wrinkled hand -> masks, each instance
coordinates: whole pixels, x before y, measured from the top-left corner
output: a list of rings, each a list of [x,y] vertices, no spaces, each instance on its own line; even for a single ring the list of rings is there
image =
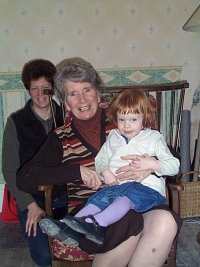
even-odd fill
[[[152,157],[147,154],[145,154],[141,156],[136,156],[136,157],[133,161],[132,159],[131,165],[138,171],[147,170],[151,169],[155,171],[160,169],[158,168],[160,168],[159,161],[153,157]]]
[[[140,182],[152,173],[153,170],[151,169],[142,168],[142,166],[141,165],[141,169],[136,169],[133,165],[134,161],[138,159],[138,158],[142,158],[146,156],[145,155],[141,156],[135,155],[129,155],[121,157],[121,159],[126,160],[128,160],[130,163],[124,166],[119,168],[115,173],[117,174],[117,179],[121,181],[126,180],[134,180]]]
[[[37,224],[41,218],[45,216],[45,211],[40,208],[37,204],[36,202],[33,202],[27,206],[28,211],[26,225],[26,232],[28,236],[31,236],[33,233],[33,236],[36,236],[37,230]]]
[[[102,172],[102,173],[104,180],[105,184],[109,185],[113,185],[118,184],[118,181],[115,175],[108,169]]]
[[[84,184],[90,188],[93,188],[91,189],[97,190],[100,186],[102,183],[100,179],[98,177],[97,173],[94,171],[84,166],[80,166],[80,171],[82,180]]]

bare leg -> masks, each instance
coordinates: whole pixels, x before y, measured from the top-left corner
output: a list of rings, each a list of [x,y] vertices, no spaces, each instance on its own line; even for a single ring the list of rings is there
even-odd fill
[[[160,267],[165,261],[167,257],[171,247],[172,243],[177,232],[177,226],[175,221],[172,215],[168,211],[160,210],[154,210],[149,212],[144,215],[144,227],[143,234],[131,259],[128,266],[131,267]]]
[[[138,235],[136,236],[130,237],[129,239],[124,242],[114,249],[108,252],[101,254],[97,254],[94,259],[92,267],[103,267],[101,266],[108,267],[114,267],[112,266],[119,267],[126,267],[137,245],[140,235]]]
[[[144,229],[143,234],[135,237],[130,238],[119,246],[112,250],[106,253],[102,254],[97,254],[95,258],[93,263],[93,267],[114,267],[124,267],[128,265],[130,267],[161,267],[165,261],[167,257],[171,247],[172,243],[177,232],[177,226],[175,221],[171,214],[167,211],[163,210],[155,210],[149,212],[144,215]]]

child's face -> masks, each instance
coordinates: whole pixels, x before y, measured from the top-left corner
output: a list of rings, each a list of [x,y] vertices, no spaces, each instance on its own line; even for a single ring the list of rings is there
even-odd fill
[[[136,136],[142,130],[143,126],[143,114],[137,114],[131,113],[125,114],[117,113],[117,125],[119,130],[121,134],[125,136],[129,139]]]

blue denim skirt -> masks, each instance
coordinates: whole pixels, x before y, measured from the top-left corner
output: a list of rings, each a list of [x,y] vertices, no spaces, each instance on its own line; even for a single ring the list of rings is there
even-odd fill
[[[155,206],[162,204],[166,204],[166,198],[161,195],[160,193],[153,189],[143,185],[141,183],[135,182],[129,182],[119,185],[107,186],[97,192],[89,198],[87,204],[93,204],[100,208],[102,210],[109,206],[113,201],[119,197],[121,197],[125,196],[130,199],[133,204],[133,209],[138,212],[144,212],[150,209]]]

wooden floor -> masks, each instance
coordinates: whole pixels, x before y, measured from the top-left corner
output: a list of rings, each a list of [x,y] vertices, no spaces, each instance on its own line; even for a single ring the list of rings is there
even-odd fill
[[[29,255],[29,251],[28,251],[26,243],[23,238],[20,229],[19,225],[15,224],[5,224],[0,222],[0,267],[37,267],[32,261]],[[200,232],[200,219],[195,222],[186,222],[184,221],[178,241],[177,262],[177,267],[200,267],[200,245],[196,241],[196,235],[199,230]]]

